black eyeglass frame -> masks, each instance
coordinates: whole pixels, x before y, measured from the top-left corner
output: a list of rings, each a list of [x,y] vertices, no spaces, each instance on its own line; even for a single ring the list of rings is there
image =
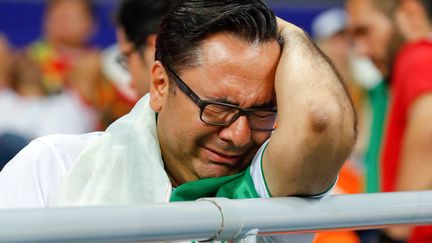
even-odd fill
[[[137,52],[139,53],[140,57],[142,57],[142,55],[145,45],[141,45],[125,53],[119,53],[115,58],[116,61],[124,70],[129,72],[129,58],[132,53]]]
[[[262,111],[274,112],[277,116],[277,109],[271,108],[242,108],[235,105],[214,101],[204,100],[199,97],[171,68],[164,65],[164,66],[175,78],[175,82],[179,89],[195,103],[200,109],[200,120],[207,124],[219,126],[229,126],[241,116],[249,117],[253,112]],[[211,104],[224,106],[238,110],[238,112],[232,117],[230,121],[223,123],[218,123],[206,121],[202,118],[203,113],[206,106]],[[251,130],[258,131],[272,131],[276,128],[273,125],[273,128],[269,129],[255,128],[251,127]],[[249,123],[250,126],[250,120]]]

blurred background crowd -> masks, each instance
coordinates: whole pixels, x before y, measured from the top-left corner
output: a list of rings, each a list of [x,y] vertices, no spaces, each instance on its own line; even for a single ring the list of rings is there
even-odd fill
[[[341,193],[365,193],[432,189],[432,52],[432,0],[341,0],[315,1],[273,0],[268,2],[277,15],[302,27],[333,62],[346,82],[359,118],[359,135],[357,144],[349,160],[342,169],[334,192]],[[0,168],[31,140],[37,137],[54,133],[82,133],[103,130],[112,122],[129,111],[137,100],[149,90],[145,80],[132,80],[130,72],[137,69],[130,66],[129,58],[134,58],[120,49],[116,42],[121,37],[113,17],[117,1],[57,0],[0,0]],[[377,232],[339,232],[335,235],[323,234],[317,237],[317,242],[432,242],[431,227],[399,227]],[[148,66],[140,69],[145,77]],[[149,52],[150,59],[154,53]]]
[[[115,0],[0,0],[0,145],[0,164],[6,163],[24,145],[36,137],[54,133],[81,133],[102,130],[119,117],[127,113],[138,99],[148,91],[148,81],[145,76],[149,67],[139,68],[153,58],[153,49],[149,51],[150,60],[145,62],[134,62],[130,59],[137,59],[133,51],[121,50],[117,44],[119,33],[116,12],[119,2]],[[277,14],[311,32],[313,19],[324,10],[334,6],[344,7],[343,1],[310,1],[306,4],[301,1],[268,1]],[[345,28],[346,19],[336,19],[331,21],[345,21],[335,30],[318,28],[320,32],[315,34],[323,39]],[[142,44],[132,40],[135,49],[139,48]],[[140,35],[130,30],[127,37]],[[137,19],[136,23],[144,22],[145,16],[142,21]]]

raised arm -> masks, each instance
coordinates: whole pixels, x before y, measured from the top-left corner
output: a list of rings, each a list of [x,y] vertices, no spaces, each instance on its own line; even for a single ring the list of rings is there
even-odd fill
[[[356,136],[356,119],[355,112],[346,89],[340,77],[325,55],[319,50],[301,29],[278,18],[279,33],[284,40],[284,44],[281,57],[277,68],[275,84],[278,107],[278,126],[272,135],[263,157],[263,168],[266,181],[272,196],[312,195],[324,192],[334,183],[340,168],[350,153],[355,142]]]

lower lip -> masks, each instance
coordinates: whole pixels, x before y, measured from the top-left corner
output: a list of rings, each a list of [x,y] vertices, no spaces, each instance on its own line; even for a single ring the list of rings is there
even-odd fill
[[[204,156],[206,158],[210,161],[213,162],[218,163],[231,165],[234,164],[239,161],[240,157],[241,156],[224,156],[214,152],[206,148],[203,148]]]

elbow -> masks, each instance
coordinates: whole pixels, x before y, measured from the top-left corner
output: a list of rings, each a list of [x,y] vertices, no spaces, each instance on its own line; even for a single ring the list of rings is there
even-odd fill
[[[331,121],[330,122],[331,116],[329,113],[322,109],[318,109],[311,111],[309,114],[309,127],[312,132],[316,134],[320,134],[325,132],[329,128]]]
[[[357,124],[357,115],[350,100],[346,99],[345,98],[345,102],[334,100],[334,102],[331,102],[332,98],[323,105],[322,103],[318,104],[311,105],[309,110],[308,115],[309,130],[315,134],[324,134],[328,135],[331,133],[343,135],[355,142],[357,135],[358,131]]]
[[[340,106],[333,104],[328,103],[324,105],[318,104],[311,105],[308,114],[308,127],[310,132],[315,135],[327,135],[332,132],[333,128],[340,122],[339,118],[341,114]]]
[[[344,106],[337,103],[333,105],[328,105],[325,107],[320,107],[316,109],[312,109],[309,113],[309,130],[313,137],[320,137],[328,146],[332,146],[335,151],[335,155],[339,155],[337,159],[339,161],[344,161],[350,154],[357,138],[357,118],[354,109],[349,105]]]

